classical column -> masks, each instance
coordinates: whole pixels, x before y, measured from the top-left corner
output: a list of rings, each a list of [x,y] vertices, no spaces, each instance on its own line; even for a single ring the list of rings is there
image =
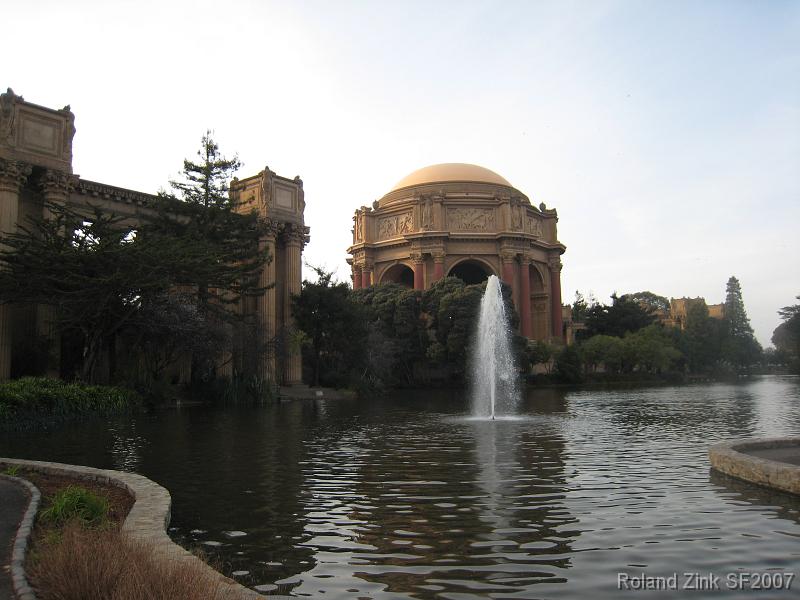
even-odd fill
[[[425,264],[423,256],[421,253],[412,253],[411,256],[414,266],[414,290],[424,290],[424,272]]]
[[[514,289],[514,272],[515,254],[510,252],[501,252],[502,270],[502,280]]]
[[[530,280],[530,258],[522,254],[520,262],[521,275],[520,296],[520,304],[521,334],[527,338],[531,338],[531,303]]]
[[[16,232],[19,215],[19,190],[31,172],[32,166],[22,162],[0,159],[0,236]],[[6,304],[0,304],[0,380],[7,380],[10,376],[11,368],[12,334],[12,316],[13,307]]]
[[[562,307],[561,304],[561,293],[560,274],[562,266],[561,262],[559,258],[550,259],[549,268],[550,266],[551,290],[551,308],[552,334],[555,339],[562,339],[563,335]]]
[[[47,340],[48,352],[46,370],[48,376],[56,378],[60,376],[61,349],[60,344],[60,337],[57,333],[55,323],[57,315],[56,308],[51,305],[41,304],[36,307],[36,330],[39,337]],[[42,217],[47,220],[54,218],[52,206],[65,206],[71,191],[76,187],[78,177],[65,172],[48,169],[40,181],[44,203]]]
[[[285,243],[287,254],[286,266],[285,309],[290,321],[287,325],[294,325],[291,316],[291,297],[300,294],[302,278],[302,249],[306,239],[306,235],[304,227],[297,225],[293,225],[287,230]],[[297,385],[302,383],[302,359],[300,349],[288,345],[288,355],[285,367],[284,381],[285,385]]]
[[[361,287],[364,288],[370,287],[372,283],[372,278],[373,264],[369,262],[365,262],[362,266],[362,282]]]
[[[434,277],[433,275],[434,282],[441,280],[444,276],[444,267],[445,253],[433,253],[434,267]]]
[[[257,297],[256,304],[256,316],[259,327],[257,375],[263,380],[276,384],[275,359],[273,343],[276,335],[276,293],[275,289],[276,259],[276,225],[267,219],[266,232],[259,242],[260,249],[268,253],[270,258],[269,263],[264,265],[259,277],[259,287],[267,288],[263,295]]]
[[[353,289],[361,289],[362,285],[362,277],[361,268],[354,264],[352,267],[352,271]]]

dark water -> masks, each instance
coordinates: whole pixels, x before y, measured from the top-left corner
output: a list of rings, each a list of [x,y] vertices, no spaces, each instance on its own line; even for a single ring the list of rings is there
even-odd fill
[[[706,450],[713,442],[756,435],[800,435],[800,383],[797,378],[771,377],[740,385],[717,385],[608,391],[531,390],[515,421],[477,422],[464,419],[468,403],[462,395],[414,393],[369,403],[312,401],[241,410],[182,409],[134,419],[72,427],[53,433],[3,435],[0,439],[0,454],[136,471],[164,485],[173,493],[173,536],[186,545],[199,544],[222,562],[224,572],[249,571],[235,577],[248,586],[262,585],[273,594],[331,598],[541,598],[800,597],[800,582],[794,581],[790,592],[728,591],[726,575],[734,571],[800,573],[800,500],[710,473]],[[719,575],[721,592],[644,592],[617,590],[618,574],[668,576],[677,573],[680,587],[684,572]]]

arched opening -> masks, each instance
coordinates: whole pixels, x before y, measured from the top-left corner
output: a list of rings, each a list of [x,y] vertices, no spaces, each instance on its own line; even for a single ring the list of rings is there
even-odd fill
[[[455,265],[447,275],[457,277],[463,281],[468,285],[479,284],[487,280],[491,272],[486,265],[474,260],[466,260]]]
[[[402,264],[395,264],[385,271],[381,279],[381,283],[396,283],[409,288],[414,288],[414,273],[412,269],[406,265]]]
[[[533,265],[529,265],[530,281],[530,285],[531,293],[542,293],[545,292],[544,281],[538,268]]]

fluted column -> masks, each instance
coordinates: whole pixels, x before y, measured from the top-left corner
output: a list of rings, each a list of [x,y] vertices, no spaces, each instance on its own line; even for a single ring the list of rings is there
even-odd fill
[[[563,338],[563,325],[561,299],[561,291],[560,274],[562,266],[561,262],[559,258],[551,259],[549,264],[551,280],[551,308],[552,334],[554,338],[559,339]]]
[[[362,275],[361,268],[353,264],[352,271],[353,289],[361,289],[362,285]]]
[[[19,193],[21,187],[31,173],[32,167],[25,163],[0,159],[0,235],[5,235],[16,232],[19,215]],[[12,314],[13,308],[7,304],[0,304],[0,380],[7,380],[10,376],[11,369],[12,335]]]
[[[530,258],[523,255],[520,261],[521,276],[520,281],[520,304],[521,334],[527,338],[531,338],[531,302],[530,279]]]
[[[46,370],[48,376],[56,378],[60,376],[61,349],[60,338],[56,327],[57,310],[53,305],[41,304],[36,307],[36,330],[39,337],[47,340],[48,352]],[[48,169],[40,182],[44,202],[42,216],[45,220],[54,219],[53,206],[66,206],[70,192],[74,189],[77,183],[78,177],[65,172]]]
[[[425,264],[423,255],[420,253],[413,253],[411,256],[414,266],[413,270],[414,276],[414,290],[424,290],[424,272]]]
[[[514,270],[515,254],[508,252],[501,253],[502,269],[502,280],[514,289]]]
[[[276,383],[275,358],[273,344],[276,334],[276,293],[275,289],[276,257],[276,230],[273,222],[268,222],[266,232],[259,242],[260,249],[267,252],[270,258],[269,263],[263,267],[259,277],[259,287],[267,288],[263,295],[257,297],[256,306],[257,320],[260,330],[257,375],[264,380]]]
[[[434,282],[441,280],[444,276],[444,263],[445,257],[444,253],[433,253],[434,267],[434,274],[433,276]]]
[[[285,290],[285,314],[289,316],[290,323],[288,325],[294,325],[291,316],[291,297],[300,294],[302,278],[302,248],[305,242],[305,232],[301,226],[293,226],[286,232],[286,243],[287,259],[286,264],[287,268]],[[288,346],[288,355],[285,367],[284,380],[285,385],[296,385],[302,383],[302,360],[300,348]]]

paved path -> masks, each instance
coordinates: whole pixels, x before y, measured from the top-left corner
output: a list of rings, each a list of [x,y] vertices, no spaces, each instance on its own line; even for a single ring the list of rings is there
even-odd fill
[[[11,551],[19,524],[28,505],[28,496],[22,487],[4,479],[0,479],[0,526],[0,600],[13,599],[13,591],[10,571]]]

